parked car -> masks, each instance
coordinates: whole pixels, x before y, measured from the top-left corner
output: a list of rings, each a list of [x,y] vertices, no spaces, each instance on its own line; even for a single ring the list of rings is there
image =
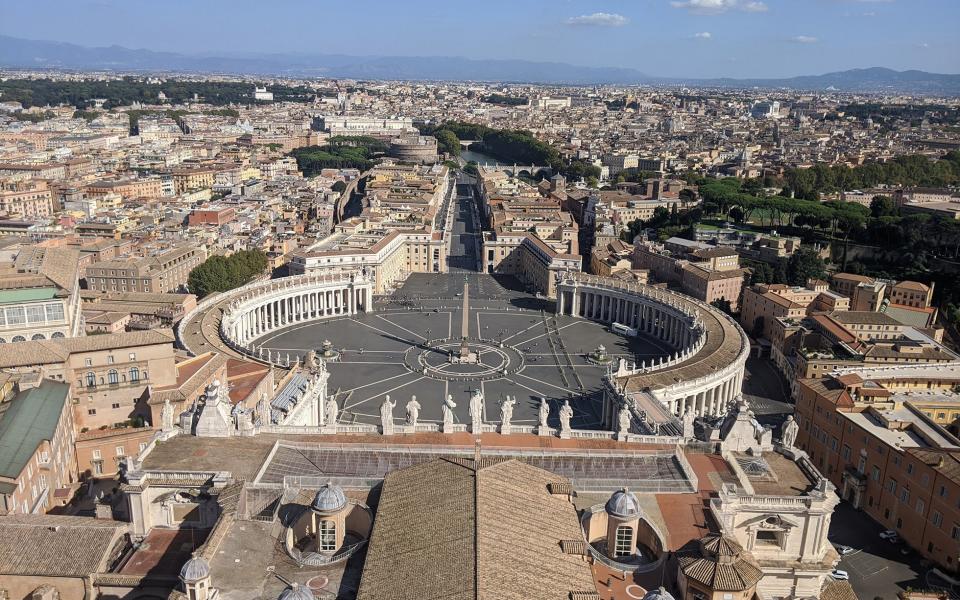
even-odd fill
[[[834,579],[839,580],[848,580],[850,575],[844,570],[835,569],[837,570],[832,571],[831,575]]]
[[[886,540],[893,542],[897,542],[899,537],[897,532],[892,530],[885,530],[879,534],[880,538]]]
[[[852,553],[856,550],[849,546],[841,544],[834,544],[837,551],[841,556],[845,556]]]

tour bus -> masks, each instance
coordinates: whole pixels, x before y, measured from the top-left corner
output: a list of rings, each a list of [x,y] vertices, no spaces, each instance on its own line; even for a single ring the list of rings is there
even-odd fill
[[[619,323],[613,322],[610,327],[612,332],[625,336],[631,337],[639,335],[637,329],[629,327],[625,325]]]

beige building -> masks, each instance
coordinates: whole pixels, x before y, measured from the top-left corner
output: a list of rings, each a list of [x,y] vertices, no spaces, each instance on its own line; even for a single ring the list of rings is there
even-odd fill
[[[8,345],[10,352],[0,353],[0,368],[15,373],[40,373],[43,377],[70,384],[70,403],[75,437],[79,439],[88,432],[98,432],[96,444],[84,444],[91,452],[94,446],[100,448],[100,459],[85,456],[83,460],[103,460],[102,473],[115,472],[119,458],[134,455],[140,441],[127,446],[131,430],[155,424],[148,401],[150,389],[174,385],[177,379],[173,346],[174,337],[171,331],[159,329],[143,331],[44,341],[31,341]],[[123,454],[117,453],[117,446],[124,446]],[[113,435],[123,442],[114,443]],[[93,437],[88,435],[84,440],[88,443]],[[97,469],[92,469],[90,474],[97,474]]]
[[[739,257],[735,251],[681,238],[671,238],[662,243],[637,240],[634,246],[633,259],[633,269],[648,270],[655,281],[675,286],[682,292],[708,303],[720,300],[729,301],[733,312],[738,309],[745,272],[739,265]]]
[[[73,337],[81,334],[82,319],[79,294],[79,251],[67,248],[46,248],[34,245],[24,245],[17,253],[14,261],[0,266],[0,348],[3,343]]]
[[[153,256],[140,258],[118,259],[95,263],[86,268],[85,275],[88,289],[104,292],[130,292],[159,293],[174,292],[186,285],[190,271],[206,259],[206,252],[201,248],[189,246],[182,246],[163,251]]]
[[[49,217],[54,213],[53,196],[46,183],[42,181],[31,181],[27,183],[20,183],[4,184],[0,181],[0,214],[4,214],[9,218],[33,219]]]
[[[25,514],[45,512],[56,505],[59,489],[61,502],[69,499],[73,491],[64,489],[75,481],[74,434],[72,407],[69,396],[70,384],[47,379],[37,380],[38,376],[23,376],[17,384],[14,396],[0,400],[0,514]]]

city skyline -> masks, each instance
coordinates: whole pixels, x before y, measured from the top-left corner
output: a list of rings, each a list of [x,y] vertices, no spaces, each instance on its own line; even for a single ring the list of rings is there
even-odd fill
[[[115,4],[107,0],[77,4],[57,0],[31,5],[4,6],[0,34],[36,40],[49,40],[93,47],[112,46],[202,56],[247,57],[273,54],[414,57],[462,57],[477,60],[551,61],[583,66],[634,69],[650,76],[699,78],[720,77],[752,78],[787,77],[878,66],[901,70],[914,69],[938,73],[959,73],[960,44],[949,33],[960,16],[960,6],[943,0],[923,0],[909,3],[895,0],[816,0],[807,3],[736,0],[666,0],[544,3],[487,3],[485,11],[465,11],[462,7],[426,0],[404,3],[363,2],[369,7],[312,4],[295,0],[278,5],[212,2],[189,6],[179,1],[170,2],[171,10],[156,15],[147,4]],[[374,14],[379,18],[363,22],[363,34],[349,27],[326,27],[324,23],[347,23],[357,14]],[[231,31],[230,37],[210,35],[217,31]],[[409,35],[396,36],[397,28],[407,29]],[[148,30],[140,25],[148,21],[153,25]]]

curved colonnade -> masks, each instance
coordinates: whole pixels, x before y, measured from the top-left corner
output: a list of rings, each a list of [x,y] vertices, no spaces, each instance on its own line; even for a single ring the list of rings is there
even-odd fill
[[[373,307],[373,282],[362,275],[337,273],[328,275],[303,275],[249,284],[205,301],[183,319],[177,327],[177,336],[182,346],[193,354],[209,350],[205,346],[247,356],[273,365],[286,367],[292,365],[289,356],[274,355],[256,343],[258,339],[272,332],[295,324],[371,311]]]
[[[737,323],[721,311],[691,297],[646,285],[578,273],[561,275],[558,285],[557,312],[605,323],[618,323],[637,330],[638,334],[659,339],[676,350],[668,359],[641,365],[620,364],[620,368],[607,375],[603,416],[604,424],[613,429],[620,408],[625,402],[652,432],[690,412],[699,416],[719,416],[726,413],[728,405],[740,395],[745,364],[749,353],[749,339]]]

